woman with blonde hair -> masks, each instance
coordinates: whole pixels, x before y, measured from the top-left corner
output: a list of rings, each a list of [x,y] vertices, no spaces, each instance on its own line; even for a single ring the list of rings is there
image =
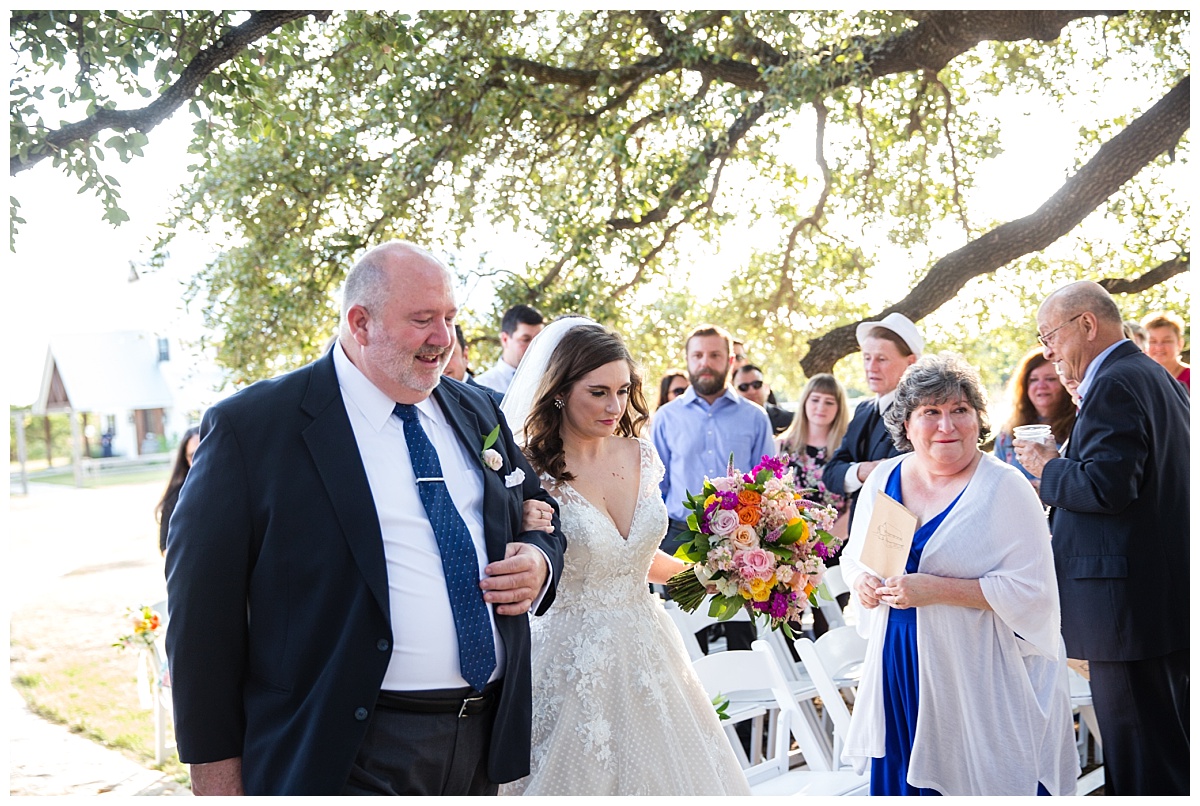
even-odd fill
[[[1178,316],[1169,312],[1152,313],[1142,320],[1142,326],[1148,331],[1146,353],[1156,362],[1165,368],[1173,377],[1187,388],[1190,395],[1190,366],[1182,362],[1181,357],[1184,344],[1184,321]]]
[[[845,498],[828,490],[822,480],[823,467],[827,459],[841,443],[849,424],[850,413],[844,388],[832,374],[822,373],[809,380],[800,397],[797,413],[788,429],[777,438],[777,452],[787,457],[791,466],[795,468],[798,487],[816,489],[814,500],[838,509],[839,517],[834,532],[845,538]]]

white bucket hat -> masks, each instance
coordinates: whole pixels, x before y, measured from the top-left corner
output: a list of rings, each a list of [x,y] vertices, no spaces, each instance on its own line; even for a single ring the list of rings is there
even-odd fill
[[[881,327],[891,331],[900,337],[916,357],[920,358],[924,345],[924,339],[914,323],[902,314],[893,312],[889,314],[879,321],[862,322],[856,328],[856,338],[860,346],[874,328]]]

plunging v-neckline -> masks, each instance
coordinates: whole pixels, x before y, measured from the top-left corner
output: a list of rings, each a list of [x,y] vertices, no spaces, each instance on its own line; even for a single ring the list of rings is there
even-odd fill
[[[638,478],[635,490],[635,504],[626,533],[622,533],[612,516],[606,510],[601,508],[594,503],[568,481],[561,482],[560,486],[565,485],[571,488],[572,492],[607,520],[618,536],[627,544],[642,501],[641,491],[642,465],[641,447],[639,444]]]

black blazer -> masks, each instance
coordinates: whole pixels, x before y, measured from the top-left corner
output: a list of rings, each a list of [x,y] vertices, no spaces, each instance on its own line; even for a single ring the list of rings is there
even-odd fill
[[[382,537],[368,482],[341,396],[330,352],[314,363],[279,378],[255,384],[207,410],[201,428],[201,442],[170,525],[167,577],[170,618],[166,643],[173,681],[174,718],[181,761],[200,764],[241,755],[246,794],[339,794],[361,744],[391,655],[392,630]],[[515,444],[491,398],[445,377],[433,393],[461,439],[476,452],[497,422],[503,423],[496,445],[507,467],[524,469],[524,484],[507,489],[499,472],[483,471],[489,561],[503,559],[507,543],[519,540],[539,546],[551,561],[552,581],[539,613],[552,603],[566,545],[556,516],[554,533],[520,532],[522,500],[533,497],[556,506]],[[488,763],[489,777],[498,783],[513,780],[529,772],[531,695],[528,616],[495,618],[507,657]]]
[[[1119,345],[1101,364],[1083,402],[1064,457],[1052,460],[1044,467],[1039,493],[1044,502],[1054,507],[1050,521],[1055,564],[1062,605],[1062,629],[1069,657],[1100,661],[1129,661],[1161,656],[1189,646],[1189,520],[1190,400],[1184,387],[1129,341]]]
[[[830,459],[826,462],[822,477],[825,487],[835,494],[846,495],[844,482],[847,471],[851,463],[879,460],[894,457],[901,453],[896,447],[881,417],[871,418],[876,406],[877,397],[859,403],[840,446]],[[863,435],[869,419],[875,419],[869,434]],[[856,491],[849,496],[851,507],[858,496]]]

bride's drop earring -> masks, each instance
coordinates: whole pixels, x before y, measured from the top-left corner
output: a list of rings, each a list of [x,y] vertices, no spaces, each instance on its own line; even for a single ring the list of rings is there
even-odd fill
[[[564,401],[561,399],[555,399],[554,402],[555,407],[560,410],[564,408]]]

